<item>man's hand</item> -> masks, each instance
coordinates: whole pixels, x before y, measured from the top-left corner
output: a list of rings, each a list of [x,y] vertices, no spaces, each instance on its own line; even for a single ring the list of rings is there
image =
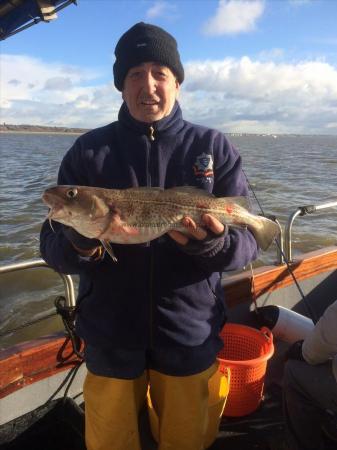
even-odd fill
[[[69,240],[76,251],[82,256],[87,257],[91,257],[95,258],[102,255],[102,246],[99,240],[95,239],[90,239],[85,237],[80,234],[74,229],[71,227],[63,225],[62,229],[65,236]]]
[[[202,219],[203,227],[197,226],[193,219],[189,217],[184,217],[181,224],[185,227],[188,232],[188,235],[182,233],[175,230],[168,232],[169,236],[179,244],[183,246],[187,245],[190,239],[202,241],[206,238],[208,230],[217,235],[221,235],[224,231],[225,227],[220,221],[213,216],[209,214],[203,214]]]

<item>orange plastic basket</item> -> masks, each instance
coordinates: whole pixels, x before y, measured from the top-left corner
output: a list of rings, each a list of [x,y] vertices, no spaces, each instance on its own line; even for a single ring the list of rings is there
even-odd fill
[[[249,414],[257,409],[262,399],[267,362],[274,352],[273,337],[271,332],[268,328],[264,327],[259,330],[246,326],[237,324],[227,323],[223,328],[220,335],[224,343],[224,348],[219,352],[218,357],[220,363],[219,370],[224,371],[224,367],[229,367],[231,371],[231,376],[229,393],[223,415],[226,416],[237,417]]]

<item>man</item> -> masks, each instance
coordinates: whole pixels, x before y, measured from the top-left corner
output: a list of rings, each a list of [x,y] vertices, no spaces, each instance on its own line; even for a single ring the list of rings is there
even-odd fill
[[[304,341],[299,341],[292,345],[288,352],[289,359],[286,366],[284,378],[284,409],[287,443],[287,448],[291,450],[319,450],[324,448],[322,433],[322,424],[325,431],[332,439],[337,440],[337,317],[337,300],[329,306],[315,326],[313,332],[309,334]]]
[[[159,418],[159,450],[203,450],[208,426],[208,381],[217,370],[216,356],[223,344],[218,335],[225,321],[223,294],[220,284],[221,271],[241,268],[257,256],[257,244],[249,230],[229,230],[210,215],[204,215],[202,229],[186,216],[183,222],[190,233],[189,238],[177,231],[144,245],[112,245],[119,262],[115,264],[95,240],[84,238],[70,228],[55,224],[55,234],[46,222],[41,233],[41,252],[45,260],[59,272],[79,273],[80,277],[76,331],[86,344],[85,354],[88,373],[84,388],[86,420],[86,441],[88,450],[140,450],[137,418],[149,384],[152,403]],[[81,136],[65,156],[60,167],[58,184],[87,185],[109,188],[121,188],[151,186],[165,188],[187,185],[198,187],[219,196],[248,195],[239,154],[222,133],[184,121],[177,99],[184,73],[175,39],[160,27],[138,22],[121,37],[115,48],[114,81],[124,100],[117,121]]]

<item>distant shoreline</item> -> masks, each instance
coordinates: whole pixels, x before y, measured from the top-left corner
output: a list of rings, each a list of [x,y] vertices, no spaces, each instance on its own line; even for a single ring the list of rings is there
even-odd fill
[[[34,125],[18,125],[4,124],[0,126],[0,133],[7,134],[54,134],[75,135],[79,135],[87,132],[90,129],[80,128],[54,127],[50,126]]]
[[[23,125],[0,124],[0,134],[42,134],[65,135],[80,135],[90,131],[90,129],[84,128],[72,128],[51,126],[35,125],[31,125],[21,124]],[[291,137],[308,136],[306,137],[315,136],[326,136],[337,137],[337,135],[333,134],[308,134],[286,133],[257,133],[235,132],[230,132],[228,131],[223,133],[229,137],[268,137],[276,139],[276,138],[284,136]]]
[[[80,135],[86,132],[86,131],[81,132],[81,131],[76,132],[74,131],[37,131],[19,130],[15,130],[17,131],[11,130],[0,130],[0,135],[3,134],[44,134],[63,135]]]

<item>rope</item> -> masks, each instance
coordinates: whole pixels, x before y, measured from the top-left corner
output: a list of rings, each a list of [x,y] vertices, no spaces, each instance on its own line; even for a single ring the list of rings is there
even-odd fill
[[[44,407],[52,401],[61,390],[67,383],[68,381],[68,384],[65,390],[63,397],[63,403],[66,399],[70,388],[79,369],[83,362],[83,360],[79,362],[75,362],[75,364],[64,379],[56,390],[47,400],[42,406]]]
[[[258,205],[263,216],[265,216],[265,213],[261,204],[250,182],[244,170],[242,169],[243,172],[247,182],[248,186],[252,193],[254,197],[254,198]]]
[[[63,323],[68,334],[58,353],[58,359],[60,359],[62,363],[66,362],[69,358],[75,354],[81,361],[73,361],[70,363],[75,364],[69,372],[63,381],[49,399],[45,402],[44,406],[51,402],[64,386],[67,385],[63,396],[63,402],[65,402],[70,388],[80,367],[84,361],[84,355],[80,351],[81,345],[81,341],[75,332],[75,325],[76,307],[67,306],[65,297],[59,295],[54,302],[57,313],[61,316]],[[65,357],[63,356],[63,352],[70,340],[72,344],[72,353]]]
[[[279,243],[280,242],[276,241],[276,244],[278,247],[282,256],[287,267],[287,269],[293,280],[295,285],[297,288],[303,301],[306,308],[309,316],[312,320],[314,324],[316,324],[318,320],[318,318],[316,314],[312,308],[311,307],[302,289],[290,265],[290,264],[281,248]]]
[[[319,319],[316,314],[310,305],[292,269],[289,262],[286,257],[279,243],[276,239],[275,242],[285,262],[288,271],[293,280],[295,285],[298,290],[306,308],[307,312],[309,316],[312,320],[315,325]],[[265,213],[261,204],[245,172],[243,171],[245,177],[248,185],[254,197],[254,198],[258,205],[263,216],[265,216]],[[256,294],[254,280],[254,276],[252,264],[250,264],[251,271],[252,275],[252,295],[254,304],[257,312]]]
[[[252,264],[250,261],[249,265],[251,273],[251,291],[252,299],[255,307],[255,311],[258,315],[257,297],[256,294],[255,281],[255,277]]]
[[[75,325],[76,307],[72,307],[66,306],[66,300],[64,296],[60,296],[56,298],[54,303],[56,308],[57,313],[61,315],[64,326],[68,334],[68,336],[71,341],[73,350],[73,354],[77,356],[82,360],[84,359],[84,355],[80,351],[81,346],[81,342],[80,338],[76,335],[75,330]]]
[[[4,332],[0,333],[0,337],[6,336],[20,330],[54,316],[60,313],[64,325],[67,332],[67,336],[57,354],[57,359],[64,364],[69,358],[75,354],[81,361],[70,361],[74,365],[60,385],[42,406],[44,407],[53,400],[63,387],[67,384],[63,397],[63,403],[66,400],[69,390],[80,367],[84,360],[84,355],[80,351],[81,345],[81,341],[75,332],[75,322],[76,308],[66,306],[66,300],[64,296],[60,296],[55,299],[54,305],[55,303],[56,312],[49,314],[38,319],[33,320]],[[70,340],[72,344],[72,353],[65,357],[63,356],[63,352]]]

